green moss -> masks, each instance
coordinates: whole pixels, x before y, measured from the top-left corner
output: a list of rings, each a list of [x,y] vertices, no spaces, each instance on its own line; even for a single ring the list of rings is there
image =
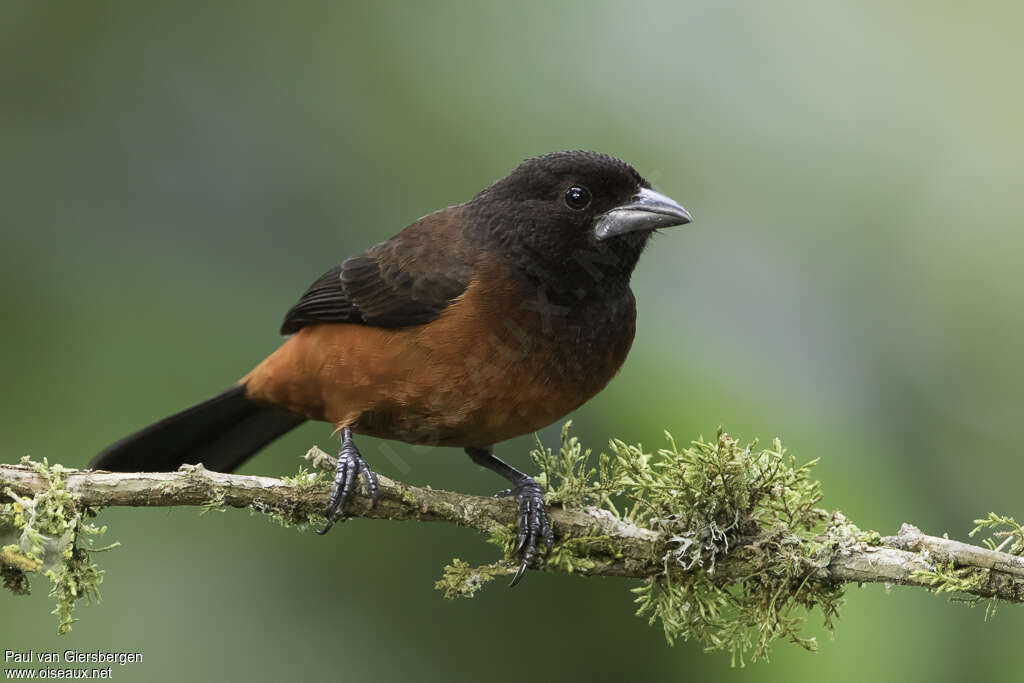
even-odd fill
[[[590,573],[599,567],[599,562],[594,559],[595,555],[604,558],[615,556],[618,551],[611,537],[604,535],[594,535],[558,539],[545,559],[544,568],[550,571],[560,571],[568,573]],[[513,524],[496,528],[489,537],[487,542],[499,547],[508,560],[507,568],[514,565],[511,555],[517,538],[517,529]],[[459,597],[458,593],[452,597]]]
[[[225,498],[223,493],[217,493],[213,498],[205,502],[199,506],[200,510],[199,513],[201,517],[211,512],[222,512],[226,511]]]
[[[487,542],[500,548],[505,556],[510,556],[516,541],[517,533],[517,528],[513,525],[498,526],[490,535]]]
[[[1012,517],[999,515],[991,511],[986,518],[974,520],[975,526],[968,536],[973,537],[981,531],[988,530],[992,533],[990,537],[983,540],[984,545],[990,549],[1008,553],[1019,556],[1024,554],[1024,528]]]
[[[327,489],[333,481],[333,474],[318,468],[320,464],[333,459],[314,445],[303,457],[313,465],[313,471],[301,466],[295,475],[281,477],[282,482],[301,491],[306,492],[321,488]],[[257,501],[250,506],[251,510],[269,517],[284,527],[304,531],[313,528],[323,527],[326,523],[326,518],[322,513],[307,514],[296,508],[286,508]]]
[[[413,507],[422,507],[423,503],[413,494],[404,488],[400,488],[400,496],[401,502]]]
[[[303,532],[311,529],[325,527],[327,520],[323,514],[313,514],[306,516],[299,513],[285,512],[276,512],[268,510],[263,510],[262,514],[268,516],[283,527]]]
[[[30,585],[28,573],[38,571],[43,565],[41,560],[31,555],[22,552],[18,545],[11,544],[0,547],[0,578],[3,582],[3,586],[16,595],[28,595],[30,591]]]
[[[333,478],[329,473],[322,469],[308,470],[304,467],[300,466],[298,473],[292,476],[287,476],[281,477],[281,481],[288,485],[296,488],[300,490],[308,490],[332,484]]]
[[[988,580],[990,574],[989,570],[973,567],[956,568],[952,562],[948,564],[936,566],[934,570],[916,570],[910,574],[912,578],[928,583],[937,594],[948,593],[970,593],[984,587]]]
[[[23,572],[35,572],[42,568],[43,563],[41,559],[26,553],[22,552],[19,546],[11,543],[0,548],[0,565]]]
[[[512,571],[502,563],[496,563],[472,568],[467,562],[455,557],[451,563],[445,567],[442,578],[435,583],[435,589],[442,591],[447,599],[453,599],[457,597],[471,598],[485,584],[500,576],[510,575]]]
[[[769,449],[756,449],[756,443],[742,445],[721,430],[714,441],[699,439],[682,449],[667,432],[667,447],[653,452],[612,439],[606,452],[595,454],[570,435],[568,421],[562,429],[559,449],[546,448],[539,440],[531,454],[547,503],[572,508],[603,508],[623,521],[658,533],[661,572],[634,589],[639,614],[660,625],[668,642],[693,638],[709,649],[730,651],[734,662],[742,664],[748,654],[756,659],[768,656],[770,644],[780,638],[814,650],[815,641],[800,634],[806,612],[817,609],[829,630],[844,595],[841,587],[815,578],[836,546],[860,537],[880,543],[879,534],[862,532],[839,515],[831,515],[817,507],[822,497],[819,483],[809,476],[816,461],[798,465],[777,439]],[[548,569],[587,573],[616,558],[615,544],[605,536],[558,538],[547,561]],[[450,565],[438,586],[451,596],[465,594],[456,588],[470,570],[464,563]],[[752,572],[741,578],[721,577],[716,570],[723,558],[737,555]],[[510,557],[516,530],[510,526],[495,530],[490,540]]]
[[[659,531],[664,541],[663,572],[636,590],[639,614],[660,623],[669,643],[680,638],[701,641],[707,649],[730,651],[734,663],[742,664],[748,652],[756,659],[767,657],[771,642],[782,638],[808,649],[816,648],[815,640],[800,635],[804,611],[818,608],[828,629],[842,600],[842,588],[813,578],[829,558],[829,547],[854,530],[833,526],[831,535],[825,531],[829,515],[817,507],[821,499],[820,485],[809,477],[816,460],[798,466],[777,438],[769,449],[756,449],[756,442],[743,446],[721,430],[714,441],[695,440],[686,448],[679,448],[670,434],[666,434],[669,446],[650,456],[640,448],[613,441],[611,447],[615,460],[611,472],[621,480],[625,497],[633,503],[627,516],[634,523]],[[717,563],[731,553],[739,553],[755,571],[739,580],[716,576]]]
[[[857,540],[872,546],[881,546],[883,543],[883,538],[879,532],[875,531],[858,532],[856,535]]]
[[[991,570],[974,567],[957,567],[952,563],[937,566],[932,570],[918,570],[912,573],[911,577],[925,583],[937,594],[948,594],[951,601],[973,607],[984,601],[986,605],[985,617],[986,621],[995,614],[999,602],[994,598],[986,599],[970,594],[985,589],[991,577]],[[975,526],[968,536],[973,537],[982,531],[989,531],[989,536],[983,540],[983,545],[989,549],[1018,556],[1024,554],[1024,529],[1013,517],[1000,515],[990,511],[987,517],[974,520]]]
[[[256,501],[250,507],[251,513],[258,513],[268,517],[284,527],[301,531],[305,531],[311,528],[320,527],[326,525],[326,517],[321,514],[306,514],[297,509],[283,509],[279,507]]]
[[[570,537],[555,543],[545,562],[546,568],[571,573],[590,573],[599,567],[599,562],[594,559],[595,554],[601,557],[615,556],[618,552],[611,538],[605,535],[595,535],[580,537]]]
[[[93,548],[93,538],[105,533],[106,527],[98,527],[85,520],[95,515],[95,510],[81,505],[76,497],[65,488],[66,471],[62,466],[35,462],[26,457],[20,463],[31,467],[48,481],[48,488],[31,498],[17,497],[9,488],[3,493],[15,502],[2,506],[0,523],[13,531],[17,537],[17,543],[4,546],[0,563],[5,587],[20,595],[29,591],[28,573],[41,571],[51,582],[50,596],[57,601],[53,612],[58,618],[58,633],[65,634],[75,620],[72,615],[76,601],[85,597],[91,602],[100,600],[99,586],[104,574],[91,560],[92,553],[110,548]]]

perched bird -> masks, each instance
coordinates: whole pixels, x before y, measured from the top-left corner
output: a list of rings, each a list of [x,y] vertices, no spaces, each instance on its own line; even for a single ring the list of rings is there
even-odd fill
[[[518,506],[517,554],[521,563],[512,585],[539,559],[540,543],[550,549],[553,538],[537,482],[494,456],[493,444],[540,429],[564,417],[603,389],[623,363],[634,337],[636,308],[629,277],[654,230],[689,223],[692,217],[680,204],[655,191],[629,164],[604,154],[569,150],[531,158],[468,201],[424,216],[391,238],[334,266],[314,282],[285,316],[280,332],[291,337],[230,389],[114,443],[93,459],[92,468],[120,471],[170,471],[187,462],[230,473],[267,444],[307,420],[330,421],[342,435],[335,480],[327,508],[325,533],[343,514],[344,504],[362,477],[375,503],[378,482],[354,443],[353,433],[413,443],[462,447],[472,460],[509,480]]]

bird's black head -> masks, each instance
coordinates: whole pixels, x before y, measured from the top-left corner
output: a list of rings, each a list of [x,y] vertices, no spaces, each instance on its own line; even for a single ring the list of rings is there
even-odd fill
[[[606,293],[609,287],[628,286],[630,276],[647,241],[656,228],[689,223],[692,217],[676,202],[650,189],[649,183],[627,163],[604,154],[582,151],[565,151],[527,159],[509,174],[478,194],[466,206],[472,238],[495,250],[521,268],[522,272],[553,292],[579,299],[589,295]]]

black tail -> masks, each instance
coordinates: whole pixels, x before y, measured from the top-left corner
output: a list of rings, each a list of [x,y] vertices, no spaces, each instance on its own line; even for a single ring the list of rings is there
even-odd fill
[[[90,468],[114,471],[172,471],[184,464],[202,463],[208,469],[230,473],[263,447],[305,421],[305,419],[279,407],[252,402],[245,397],[245,387],[240,385],[153,424],[107,447],[91,461]]]

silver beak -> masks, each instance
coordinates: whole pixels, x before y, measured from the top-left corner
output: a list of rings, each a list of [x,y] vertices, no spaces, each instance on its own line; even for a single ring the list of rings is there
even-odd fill
[[[631,232],[681,225],[692,222],[692,216],[684,207],[669,197],[647,188],[643,188],[626,203],[616,207],[598,217],[594,230],[597,239],[601,240]]]

